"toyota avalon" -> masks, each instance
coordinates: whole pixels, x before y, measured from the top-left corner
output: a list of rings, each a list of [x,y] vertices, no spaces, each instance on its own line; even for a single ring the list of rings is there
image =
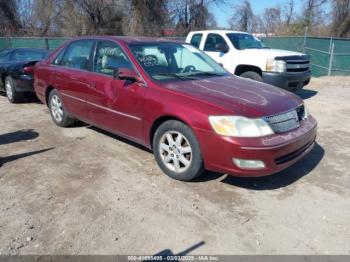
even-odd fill
[[[78,119],[143,145],[151,149],[160,168],[167,175],[175,179],[186,181],[196,178],[205,170],[209,170],[239,176],[264,176],[281,171],[302,158],[311,151],[315,143],[317,124],[315,119],[309,114],[305,105],[299,97],[287,91],[262,83],[232,75],[200,50],[188,44],[161,39],[102,36],[78,38],[68,41],[59,48],[47,59],[36,64],[34,86],[37,95],[43,103],[47,103],[53,121],[57,126],[66,127],[71,125]]]

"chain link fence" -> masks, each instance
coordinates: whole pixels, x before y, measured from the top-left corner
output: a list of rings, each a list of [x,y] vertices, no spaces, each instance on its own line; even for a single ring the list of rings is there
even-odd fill
[[[282,49],[301,52],[311,55],[312,71],[313,76],[338,75],[350,75],[350,39],[306,37],[269,37],[261,39],[266,45],[272,48]],[[53,50],[70,38],[66,37],[49,37],[45,38],[35,37],[0,37],[0,49],[24,47],[37,48],[43,48]],[[186,39],[185,38],[177,37],[172,39],[183,41]]]
[[[68,37],[52,37],[48,38],[44,37],[0,37],[0,51],[1,49],[10,48],[19,48],[23,47],[30,48],[41,48],[53,50],[60,46],[63,42],[69,39]]]
[[[294,51],[302,52],[310,55],[311,59],[312,70],[313,76],[340,75],[350,76],[350,39],[330,38],[306,37],[271,37],[262,39],[266,45],[272,48],[284,49]]]

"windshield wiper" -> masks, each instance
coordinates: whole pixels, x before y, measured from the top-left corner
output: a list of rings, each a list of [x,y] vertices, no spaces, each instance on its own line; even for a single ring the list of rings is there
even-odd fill
[[[223,76],[226,74],[212,72],[202,71],[198,71],[200,72],[195,72],[189,75],[190,76],[198,76],[202,75],[207,76]]]
[[[185,80],[189,78],[190,77],[186,76],[179,75],[175,73],[159,73],[161,74],[157,74],[155,75],[162,76],[168,76],[176,78],[181,80]]]

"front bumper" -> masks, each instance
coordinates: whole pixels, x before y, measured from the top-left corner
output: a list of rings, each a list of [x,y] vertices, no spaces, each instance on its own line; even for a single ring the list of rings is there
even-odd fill
[[[263,81],[268,84],[269,84],[285,89],[289,91],[296,91],[301,89],[310,82],[311,76],[311,71],[306,71],[308,72],[296,73],[292,73],[286,72],[282,73],[268,72],[264,72],[262,73]]]
[[[244,176],[251,177],[264,176],[279,172],[293,164],[302,158],[311,151],[315,144],[317,129],[317,122],[311,115],[309,118],[303,122],[299,128],[289,132],[281,134],[275,134],[267,137],[257,138],[235,138],[222,136],[218,135],[211,131],[197,130],[199,133],[199,138],[204,159],[205,167],[209,170],[237,176]],[[265,168],[259,169],[241,169],[233,163],[232,158],[256,160],[262,160],[265,164]]]

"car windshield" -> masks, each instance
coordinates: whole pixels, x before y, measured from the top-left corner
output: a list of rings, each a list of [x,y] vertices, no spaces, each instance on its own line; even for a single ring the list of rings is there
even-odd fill
[[[240,33],[228,33],[227,36],[236,49],[240,50],[249,49],[259,49],[268,48],[264,43],[257,38],[252,35],[248,34]]]
[[[136,44],[130,44],[129,46],[133,54],[139,63],[149,76],[156,80],[162,81],[177,80],[182,80],[202,78],[217,76],[222,76],[228,74],[227,71],[208,56],[201,51],[191,45],[178,43],[138,43]]]

